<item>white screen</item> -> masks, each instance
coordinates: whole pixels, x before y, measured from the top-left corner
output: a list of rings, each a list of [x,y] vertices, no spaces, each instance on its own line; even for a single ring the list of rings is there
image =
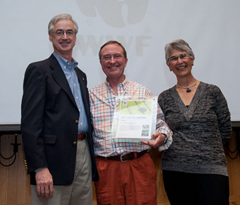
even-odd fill
[[[240,121],[240,109],[238,109],[240,81],[239,55],[237,51],[240,46],[239,38],[240,34],[240,28],[238,20],[240,19],[240,0],[204,0],[198,1],[190,0],[70,0],[40,0],[10,0],[1,0],[0,7],[1,44],[0,48],[1,58],[0,92],[1,96],[0,105],[0,124],[20,124],[21,112],[20,113],[24,72],[29,63],[45,59],[49,57],[53,51],[51,43],[48,38],[47,26],[52,17],[61,13],[70,13],[78,23],[79,31],[73,56],[79,63],[78,67],[86,73],[88,78],[88,89],[106,80],[98,60],[99,47],[109,40],[116,40],[122,43],[128,52],[128,64],[125,69],[125,73],[128,79],[147,86],[156,95],[176,84],[175,74],[171,73],[165,63],[164,52],[164,46],[173,40],[181,38],[189,43],[195,55],[195,60],[193,68],[193,74],[196,79],[219,86],[226,98],[230,109],[232,121]]]

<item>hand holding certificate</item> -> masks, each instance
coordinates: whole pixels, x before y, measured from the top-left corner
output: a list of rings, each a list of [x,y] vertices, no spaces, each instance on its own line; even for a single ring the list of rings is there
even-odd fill
[[[161,145],[165,143],[165,138],[167,137],[163,134],[159,132],[155,132],[152,136],[151,139],[154,140],[153,142],[149,141],[145,141],[141,140],[141,144],[142,143],[146,145],[148,145],[154,148],[156,148]]]

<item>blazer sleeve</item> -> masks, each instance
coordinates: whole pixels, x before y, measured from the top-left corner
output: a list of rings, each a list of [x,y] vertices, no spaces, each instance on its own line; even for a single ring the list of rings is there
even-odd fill
[[[43,125],[44,113],[46,98],[46,89],[45,80],[42,72],[38,64],[30,64],[27,69],[25,73],[24,83],[23,88],[23,95],[21,109],[22,118],[21,119],[21,129],[23,142],[28,168],[28,173],[35,171],[35,170],[43,167],[47,167],[47,164],[44,150],[43,133]]]

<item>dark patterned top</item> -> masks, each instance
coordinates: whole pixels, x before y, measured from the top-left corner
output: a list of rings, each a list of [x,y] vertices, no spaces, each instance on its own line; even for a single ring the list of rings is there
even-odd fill
[[[223,143],[227,142],[230,139],[231,129],[230,113],[225,99],[220,89],[216,86],[200,82],[200,83],[190,104],[187,108],[182,101],[177,91],[175,86],[163,92],[159,95],[158,102],[164,113],[166,121],[173,133],[173,142],[169,149],[165,151],[162,160],[162,170],[185,172],[189,173],[212,174],[218,174],[227,176],[227,168],[226,159],[223,148]]]

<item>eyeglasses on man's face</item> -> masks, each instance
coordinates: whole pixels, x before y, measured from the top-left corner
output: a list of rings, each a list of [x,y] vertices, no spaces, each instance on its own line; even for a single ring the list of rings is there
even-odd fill
[[[118,60],[122,58],[123,56],[120,54],[116,54],[114,55],[106,55],[102,56],[102,58],[101,59],[105,61],[110,61],[113,57],[114,60]]]
[[[67,30],[65,31],[61,29],[56,30],[55,32],[51,32],[54,33],[56,36],[61,37],[65,34],[63,33],[66,33],[67,36],[70,37],[74,36],[76,34],[75,31],[71,30]]]

